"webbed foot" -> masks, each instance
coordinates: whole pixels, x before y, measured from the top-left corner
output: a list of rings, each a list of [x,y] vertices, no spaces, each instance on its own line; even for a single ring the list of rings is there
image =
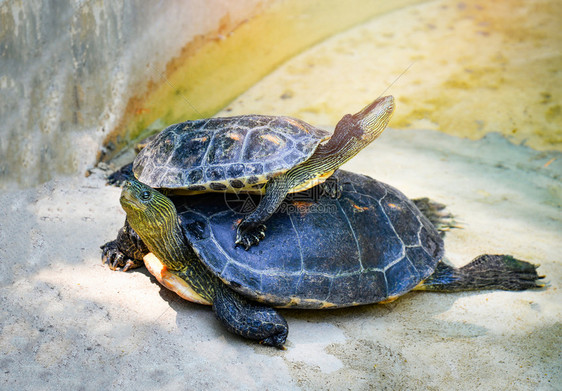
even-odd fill
[[[446,233],[452,229],[463,229],[462,225],[456,220],[454,215],[447,211],[445,205],[434,201],[426,197],[422,198],[412,199],[413,202],[420,211],[426,216],[439,232],[440,236],[444,237]]]
[[[118,246],[117,241],[114,240],[106,243],[100,247],[102,250],[102,263],[107,264],[111,270],[116,270],[127,271],[131,269],[139,267],[143,265],[143,261],[134,259],[128,257],[120,250]]]
[[[247,250],[252,246],[257,244],[265,237],[265,233],[266,227],[264,224],[254,223],[243,221],[237,226],[237,233],[235,242],[235,246],[241,245]]]

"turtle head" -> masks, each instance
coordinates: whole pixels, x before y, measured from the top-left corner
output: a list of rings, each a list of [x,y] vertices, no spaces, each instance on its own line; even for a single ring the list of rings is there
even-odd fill
[[[394,111],[395,105],[393,96],[389,95],[377,99],[355,114],[351,116],[352,121],[355,125],[356,131],[361,133],[360,137],[363,139],[368,139],[371,141],[378,137],[387,126]]]
[[[177,213],[174,205],[170,199],[154,189],[132,178],[124,184],[120,199],[120,203],[127,214],[127,218],[132,227],[143,238],[143,233],[147,230],[154,230],[161,231],[157,228],[165,229],[173,224],[177,221]]]
[[[347,114],[337,124],[333,135],[329,143],[334,150],[340,150],[350,158],[375,139],[382,133],[388,124],[395,108],[395,105],[393,96],[384,96],[374,101],[355,114]]]
[[[339,121],[330,140],[324,146],[320,146],[317,150],[322,152],[320,153],[322,160],[334,160],[332,167],[337,168],[349,160],[379,136],[384,130],[388,124],[395,108],[395,104],[393,96],[385,96],[377,99],[355,114],[347,114]]]
[[[395,105],[393,96],[385,96],[375,100],[357,113],[352,115],[345,115],[338,123],[333,136],[342,136],[346,138],[353,136],[361,141],[369,143],[379,136],[387,126],[394,111]]]

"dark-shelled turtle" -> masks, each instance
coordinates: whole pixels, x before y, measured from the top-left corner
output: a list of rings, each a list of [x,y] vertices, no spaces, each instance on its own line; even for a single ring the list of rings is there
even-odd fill
[[[338,168],[379,136],[386,127],[394,110],[394,100],[391,95],[376,100],[354,115],[345,115],[338,123],[332,136],[327,132],[298,119],[280,116],[251,115],[203,119],[175,124],[168,127],[155,137],[139,152],[132,165],[132,172],[140,182],[157,189],[166,189],[166,194],[197,194],[203,192],[227,192],[264,194],[255,210],[239,223],[234,242],[247,248],[258,243],[265,235],[265,222],[274,212],[288,194],[305,190],[324,181]]]
[[[536,266],[508,255],[482,255],[460,269],[444,263],[444,244],[439,232],[424,214],[401,192],[390,186],[365,176],[337,170],[334,175],[342,192],[338,198],[321,196],[311,201],[285,199],[282,210],[271,216],[268,240],[247,251],[232,246],[231,239],[235,226],[233,222],[241,216],[220,195],[180,196],[168,198],[157,191],[133,179],[124,184],[120,202],[127,214],[127,219],[116,240],[104,244],[102,257],[112,268],[138,266],[143,258],[146,265],[161,283],[191,301],[212,305],[217,316],[230,331],[268,345],[282,347],[287,338],[288,328],[286,321],[274,308],[334,308],[390,301],[414,289],[449,291],[484,289],[522,290],[539,286]]]

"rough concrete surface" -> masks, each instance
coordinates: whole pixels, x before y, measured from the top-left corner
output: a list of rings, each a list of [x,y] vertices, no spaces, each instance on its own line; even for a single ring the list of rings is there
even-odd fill
[[[389,131],[347,165],[347,169],[365,173],[398,187],[411,197],[426,196],[445,203],[466,228],[450,232],[446,238],[447,255],[458,266],[483,253],[509,253],[538,264],[550,285],[543,289],[523,292],[490,291],[452,294],[410,293],[390,304],[326,311],[282,311],[291,326],[286,352],[258,345],[230,334],[217,322],[210,308],[185,302],[158,284],[143,268],[128,273],[114,272],[101,264],[99,245],[114,238],[125,217],[118,203],[119,189],[106,186],[100,172],[86,178],[78,176],[55,179],[32,189],[4,192],[0,197],[0,344],[0,389],[44,390],[157,389],[306,390],[326,389],[535,390],[561,389],[562,297],[560,293],[562,241],[561,187],[562,155],[536,152],[510,143],[492,134],[479,141],[462,140],[431,131]]]
[[[168,61],[179,53],[182,47],[196,37],[215,30],[225,16],[233,24],[239,23],[248,18],[261,0],[239,0],[235,2],[226,0],[171,0],[162,2],[130,1],[73,1],[9,0],[0,2],[0,132],[0,189],[10,186],[25,187],[44,182],[61,174],[68,174],[83,170],[84,165],[90,164],[107,132],[116,126],[126,106],[128,98],[143,91],[148,82],[159,80]]]

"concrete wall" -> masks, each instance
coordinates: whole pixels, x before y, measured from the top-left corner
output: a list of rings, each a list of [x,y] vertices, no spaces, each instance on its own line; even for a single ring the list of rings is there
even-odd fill
[[[58,173],[81,173],[94,162],[96,152],[107,129],[112,127],[132,92],[142,86],[178,52],[184,44],[195,37],[216,29],[226,19],[231,24],[243,21],[265,2],[258,0],[202,0],[147,2],[137,0],[127,1],[43,1],[37,0],[9,1],[0,4],[0,188],[11,186],[28,186],[48,180]]]

